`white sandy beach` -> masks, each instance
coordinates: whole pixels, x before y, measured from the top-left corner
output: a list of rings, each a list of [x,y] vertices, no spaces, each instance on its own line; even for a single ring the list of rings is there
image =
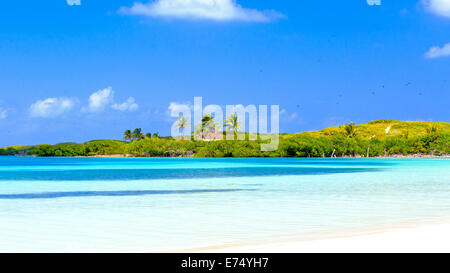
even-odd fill
[[[362,230],[349,231],[345,233],[327,234],[316,235],[315,238],[307,236],[282,240],[276,242],[272,242],[257,244],[248,244],[200,249],[197,252],[244,253],[351,253],[382,253],[386,252],[391,253],[419,253],[441,252],[450,253],[450,222],[443,223],[435,223],[416,225],[402,225],[391,228],[382,228],[378,227]]]

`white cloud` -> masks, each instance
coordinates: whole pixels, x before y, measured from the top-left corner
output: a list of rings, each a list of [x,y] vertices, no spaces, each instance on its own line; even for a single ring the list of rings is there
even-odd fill
[[[152,17],[165,17],[183,19],[198,19],[218,21],[234,21],[257,22],[269,22],[283,17],[283,15],[275,11],[259,11],[259,10],[243,8],[234,1],[236,0],[157,0],[146,3],[137,2],[130,8],[123,7],[120,11],[126,14],[147,16]]]
[[[450,0],[422,0],[423,5],[425,6],[428,11],[441,16],[450,17]]]
[[[71,6],[76,5],[78,6],[81,5],[81,0],[66,0],[67,4]]]
[[[64,113],[71,110],[75,105],[77,103],[77,99],[69,98],[48,98],[44,100],[39,100],[30,106],[30,114],[32,117],[36,117],[51,118],[59,116]]]
[[[171,102],[166,112],[166,114],[165,121],[169,122],[173,122],[173,118],[178,118],[181,112],[183,116],[191,115],[193,110],[194,111],[202,111],[202,109],[198,109],[199,105],[196,105],[196,109],[194,109],[194,107],[191,102],[182,103],[176,102]]]
[[[121,111],[134,111],[138,109],[139,107],[139,106],[136,102],[135,104],[135,99],[132,97],[130,97],[124,102],[120,104],[114,103],[111,107],[116,110]]]
[[[89,99],[89,103],[88,107],[83,109],[86,112],[100,112],[104,110],[105,108],[113,103],[114,96],[114,92],[111,87],[109,87],[102,90],[100,90],[90,95]]]
[[[169,105],[168,109],[170,112],[174,112],[183,111],[185,109],[192,109],[192,107],[191,103],[183,103],[171,102]]]
[[[90,94],[88,107],[82,107],[81,111],[85,113],[87,112],[94,113],[100,112],[110,107],[115,110],[120,111],[135,111],[140,107],[135,101],[135,97],[130,97],[122,103],[114,103],[114,93],[113,88],[109,87]],[[79,102],[78,98],[67,98],[62,97],[58,98],[48,98],[44,100],[39,100],[30,106],[30,115],[33,117],[38,117],[51,118],[59,116],[73,109]],[[3,119],[7,117],[7,110],[0,107],[0,119]]]
[[[431,59],[450,56],[450,43],[448,43],[442,47],[437,46],[430,48],[428,52],[425,53],[425,57]]]
[[[7,110],[0,107],[0,120],[8,118],[7,117],[7,112],[8,112]]]
[[[135,111],[140,107],[136,102],[134,97],[129,97],[125,102],[121,103],[115,103],[114,98],[115,93],[111,86],[109,87],[98,91],[90,95],[89,100],[89,104],[87,107],[83,107],[82,111],[85,112],[96,113],[104,111],[106,108],[110,107],[115,110],[120,111]]]

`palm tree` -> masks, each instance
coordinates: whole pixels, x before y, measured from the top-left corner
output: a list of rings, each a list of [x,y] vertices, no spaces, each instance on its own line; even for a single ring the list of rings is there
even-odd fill
[[[132,140],[132,134],[130,130],[126,130],[124,133],[124,137],[122,137],[126,140]]]
[[[203,138],[203,127],[201,123],[198,124],[200,125],[195,126],[194,131],[194,135],[199,136],[202,140]]]
[[[133,139],[135,139],[140,140],[144,138],[144,136],[142,132],[142,129],[141,128],[137,128],[133,131],[132,135]]]
[[[410,138],[409,137],[409,131],[407,128],[404,132],[403,130],[403,137],[406,139]]]
[[[210,133],[215,132],[217,131],[219,123],[217,122],[215,122],[214,117],[213,117],[208,114],[207,116],[206,114],[202,120],[203,130],[208,136]]]
[[[241,122],[238,121],[238,117],[237,115],[233,113],[234,114],[230,114],[225,121],[225,126],[227,130],[233,131],[235,136],[237,136],[238,130],[240,130],[240,126]]]
[[[210,114],[205,114],[202,118],[201,123],[203,127],[207,125],[211,120],[214,120],[214,116],[213,118]]]
[[[214,132],[218,129],[218,125],[219,123],[214,121],[214,118],[210,119],[204,126],[204,129],[208,134],[212,132]]]
[[[209,114],[205,114],[202,118],[202,119],[199,125],[197,125],[195,129],[196,133],[196,134],[200,135],[203,140],[204,137],[204,133],[209,134],[210,132],[214,132],[217,128],[218,123],[214,121],[214,117]]]
[[[182,116],[178,118],[176,126],[177,126],[177,128],[182,130],[182,135],[184,135],[184,132],[187,126],[191,124],[190,122],[187,122],[186,118],[183,116]]]
[[[438,127],[435,125],[431,125],[430,127],[426,129],[426,130],[428,134],[437,133],[438,131]]]
[[[435,125],[433,125],[429,128],[427,128],[427,132],[431,137],[431,141],[435,141],[438,137],[438,131],[439,131],[437,126]]]
[[[350,138],[356,137],[356,130],[355,125],[352,121],[350,124],[345,124],[345,132],[347,137]]]

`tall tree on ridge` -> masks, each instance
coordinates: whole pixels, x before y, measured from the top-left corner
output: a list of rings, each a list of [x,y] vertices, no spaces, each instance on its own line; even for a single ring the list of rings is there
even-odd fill
[[[239,120],[238,122],[238,117],[235,113],[228,115],[227,119],[225,121],[225,125],[226,129],[234,132],[234,136],[237,136],[238,132],[239,129],[240,131],[240,126],[241,122]]]
[[[133,137],[131,132],[130,130],[126,130],[124,133],[124,135],[123,139],[131,141]]]
[[[139,140],[144,138],[144,136],[142,132],[142,129],[140,128],[136,128],[133,132],[132,136],[133,138],[134,139]]]
[[[182,134],[184,137],[184,133],[187,126],[191,124],[190,122],[187,122],[186,118],[183,116],[182,116],[178,118],[176,126],[177,126],[177,128],[182,130]]]

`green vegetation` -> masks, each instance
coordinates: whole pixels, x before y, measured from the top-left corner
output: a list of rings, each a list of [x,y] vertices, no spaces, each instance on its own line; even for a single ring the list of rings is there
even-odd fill
[[[148,157],[173,157],[177,156],[196,157],[370,157],[419,154],[441,156],[450,154],[450,123],[410,122],[387,120],[379,120],[364,124],[356,125],[352,123],[337,127],[331,127],[319,131],[280,135],[280,144],[278,150],[271,152],[262,152],[260,148],[261,140],[254,141],[242,140],[195,141],[192,136],[192,141],[182,140],[176,140],[170,137],[159,137],[157,133],[144,135],[141,129],[137,128],[133,132],[127,129],[124,134],[124,141],[112,140],[97,140],[80,144],[74,143],[63,143],[52,145],[19,146],[0,148],[0,155],[72,156],[122,155]],[[212,116],[205,116],[198,127],[198,134],[213,131],[218,127]],[[230,115],[225,121],[225,128],[236,135],[239,128],[238,118]],[[187,127],[186,120],[179,119],[178,126],[181,130]]]

